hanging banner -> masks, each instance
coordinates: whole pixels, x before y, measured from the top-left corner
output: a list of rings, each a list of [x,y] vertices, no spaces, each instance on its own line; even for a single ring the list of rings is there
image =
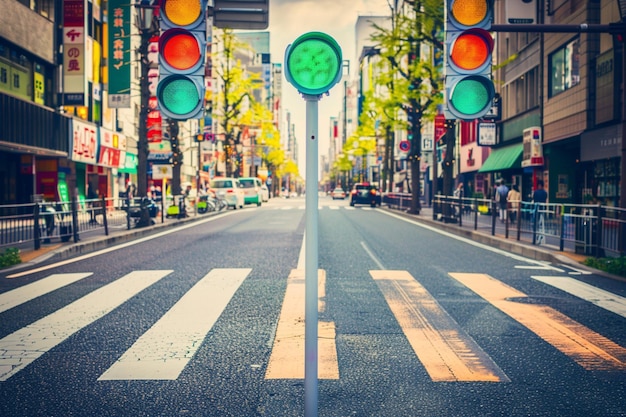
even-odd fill
[[[87,106],[86,100],[87,96],[86,91],[86,49],[85,0],[64,0],[63,9],[63,105],[72,106]]]
[[[131,35],[131,29],[130,25],[131,19],[131,2],[127,0],[108,0],[108,11],[109,21],[108,28],[109,32],[108,41],[108,69],[109,85],[108,106],[111,108],[131,108],[130,89]]]

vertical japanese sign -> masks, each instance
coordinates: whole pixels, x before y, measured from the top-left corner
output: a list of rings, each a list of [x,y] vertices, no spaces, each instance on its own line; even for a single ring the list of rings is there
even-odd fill
[[[63,104],[73,106],[86,106],[86,73],[85,69],[86,61],[86,50],[85,46],[86,42],[86,29],[85,20],[86,0],[64,0],[63,9]]]
[[[155,35],[150,40],[148,48],[148,59],[149,63],[148,78],[149,82],[148,89],[150,96],[148,105],[149,109],[147,117],[147,137],[149,144],[154,143],[160,143],[162,139],[162,117],[158,107],[156,92],[159,79],[158,58],[159,49],[158,48],[159,35]]]
[[[108,0],[108,6],[109,32],[108,73],[109,77],[108,104],[109,108],[131,108],[130,91],[130,71],[131,51],[130,38],[131,2],[127,0]]]

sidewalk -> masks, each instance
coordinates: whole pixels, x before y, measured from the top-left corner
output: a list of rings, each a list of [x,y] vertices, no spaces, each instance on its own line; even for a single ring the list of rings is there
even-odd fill
[[[167,219],[162,223],[158,222],[154,225],[142,228],[109,228],[109,234],[105,235],[101,230],[92,231],[84,231],[79,233],[79,242],[74,242],[72,238],[67,242],[54,241],[49,244],[42,244],[39,250],[35,250],[32,244],[20,248],[19,253],[22,263],[0,270],[3,271],[20,268],[37,264],[53,257],[60,260],[102,249],[114,245],[140,238],[169,228],[176,227],[191,221],[205,219],[213,214],[208,212],[208,214],[196,215],[182,219]]]
[[[609,278],[621,281],[626,281],[624,277],[611,274],[589,267],[583,264],[584,260],[589,257],[586,255],[580,254],[569,251],[560,251],[557,246],[547,245],[532,245],[530,242],[518,241],[512,234],[508,239],[498,234],[492,236],[489,229],[480,228],[477,230],[466,226],[462,227],[454,223],[447,223],[437,220],[433,220],[433,208],[429,207],[423,206],[419,215],[410,214],[403,210],[383,208],[395,214],[412,219],[426,225],[496,248],[536,260],[548,262],[558,265],[567,265],[575,269],[589,272]]]
[[[518,241],[512,236],[507,239],[500,235],[493,236],[487,231],[483,229],[475,230],[469,227],[461,227],[456,224],[433,220],[433,212],[431,207],[423,207],[419,215],[408,214],[405,210],[390,209],[386,207],[379,208],[441,230],[458,235],[483,244],[533,259],[557,264],[565,264],[577,269],[584,270],[608,277],[613,279],[624,280],[624,278],[590,268],[582,264],[587,256],[567,251],[560,251],[555,247],[545,245],[539,246],[533,245],[527,242]],[[60,260],[83,254],[159,232],[165,228],[175,227],[185,223],[207,218],[211,213],[198,216],[193,215],[185,219],[176,219],[144,228],[136,229],[113,229],[108,236],[98,233],[80,233],[80,242],[74,243],[73,241],[43,245],[39,250],[24,248],[19,251],[22,263],[4,270],[24,267],[42,262],[53,257]]]

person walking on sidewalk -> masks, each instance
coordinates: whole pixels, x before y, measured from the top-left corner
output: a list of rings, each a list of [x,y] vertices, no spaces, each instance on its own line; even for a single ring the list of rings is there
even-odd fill
[[[498,185],[496,189],[495,198],[498,205],[499,211],[499,217],[502,222],[506,221],[507,205],[508,203],[507,198],[509,190],[505,184],[503,179],[499,179],[497,183]]]
[[[521,199],[521,195],[518,188],[517,184],[513,184],[512,187],[507,196],[507,202],[509,203],[510,213],[510,219],[512,223],[515,223],[517,216]]]

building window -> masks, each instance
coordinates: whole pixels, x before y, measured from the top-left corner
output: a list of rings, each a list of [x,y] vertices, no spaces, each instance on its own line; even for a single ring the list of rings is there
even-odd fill
[[[569,42],[549,56],[549,97],[555,96],[579,84],[580,83],[579,52],[579,37]]]

